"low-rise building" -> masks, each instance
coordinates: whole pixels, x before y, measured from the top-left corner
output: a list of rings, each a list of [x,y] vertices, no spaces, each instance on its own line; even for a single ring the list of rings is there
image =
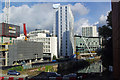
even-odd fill
[[[41,42],[43,43],[43,59],[46,60],[52,60],[53,56],[56,56],[56,59],[58,57],[57,50],[57,37],[51,37],[50,34],[49,30],[45,30],[37,29],[34,31],[29,32],[27,36],[29,37],[28,40],[28,41]],[[25,36],[24,38],[24,34],[21,34],[20,37],[17,38],[17,40],[24,40]]]
[[[32,33],[29,34],[29,40],[28,38],[29,41],[42,42],[43,44],[43,59],[46,60],[47,59],[52,60],[53,56],[54,56],[58,57],[57,52],[57,37],[47,37],[47,35],[48,34],[44,33],[30,34]]]
[[[75,43],[74,41],[75,47],[74,51],[81,54],[86,53],[97,53],[95,52],[99,49],[101,49],[102,45],[102,38],[100,37],[87,37],[79,36],[75,36],[74,39]]]
[[[43,58],[43,43],[39,42],[27,41],[16,40],[18,41],[14,41],[16,42],[12,45],[9,45],[9,49],[8,54],[9,52],[8,57],[9,55],[8,60],[8,65],[10,66],[16,63],[20,64],[21,62],[25,61],[27,63],[28,62],[32,63],[31,62],[36,60],[39,59],[39,60]]]

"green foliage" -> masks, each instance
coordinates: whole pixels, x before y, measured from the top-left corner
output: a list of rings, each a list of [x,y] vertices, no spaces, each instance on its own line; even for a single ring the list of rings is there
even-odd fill
[[[53,72],[53,66],[49,65],[45,66],[45,72]]]
[[[86,61],[90,63],[88,64],[91,64],[97,61],[99,61],[99,59],[87,59]]]
[[[54,54],[53,59],[54,60],[56,60],[56,56]]]
[[[112,29],[112,11],[110,11],[107,17],[107,25],[111,27]]]
[[[108,68],[109,65],[113,65],[113,51],[112,38],[112,13],[111,11],[107,17],[107,25],[105,25],[101,27],[99,27],[98,32],[99,30],[99,35],[103,37],[104,38],[103,43],[104,48],[98,51],[99,54],[101,54],[102,63],[104,67]]]
[[[112,30],[109,26],[105,25],[103,26],[98,28],[99,34],[101,36],[106,40],[108,40],[106,39],[112,36]]]
[[[40,66],[40,68],[38,68],[38,71],[42,71],[49,72],[55,72],[53,68],[53,65],[48,65],[44,66]]]
[[[104,65],[107,69],[109,65],[113,65],[113,51],[112,38],[109,40],[108,41],[105,45],[105,48],[103,49],[102,56],[101,58],[103,62],[103,67]]]
[[[103,26],[98,28],[99,35],[101,36],[106,40],[110,37],[112,37],[112,11],[110,12],[109,13],[107,17],[107,21],[106,19],[107,23],[107,25],[103,25]]]
[[[40,66],[38,69],[38,71],[43,71],[40,69],[43,69],[41,68],[45,66]]]
[[[18,67],[13,67],[7,70],[14,70],[19,71],[23,71],[23,67],[21,66],[16,66]]]

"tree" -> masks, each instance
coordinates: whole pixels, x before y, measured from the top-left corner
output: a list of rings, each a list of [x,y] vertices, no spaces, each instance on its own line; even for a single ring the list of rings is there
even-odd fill
[[[53,56],[53,60],[56,60],[56,56],[54,54]]]
[[[101,58],[103,63],[102,63],[104,67],[108,68],[110,66],[108,65],[113,65],[113,51],[112,38],[112,12],[109,12],[108,17],[107,15],[107,19],[106,22],[107,20],[107,25],[105,25],[101,27],[98,28],[99,34],[101,36],[104,38],[103,44],[104,48],[100,51],[101,53]]]
[[[112,11],[110,11],[107,17],[107,25],[112,28]]]
[[[111,37],[112,37],[112,28],[108,28],[110,27],[107,25],[103,25],[103,26],[98,28],[99,34],[101,36],[106,40]]]

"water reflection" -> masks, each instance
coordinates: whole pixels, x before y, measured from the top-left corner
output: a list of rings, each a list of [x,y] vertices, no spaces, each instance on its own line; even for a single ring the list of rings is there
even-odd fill
[[[58,64],[58,66],[57,70],[58,68],[57,73],[58,73],[62,75],[65,75],[71,73],[77,73],[79,69],[80,70],[81,70],[89,66],[90,65],[89,62],[88,62],[84,60],[70,60],[72,61],[63,62]]]

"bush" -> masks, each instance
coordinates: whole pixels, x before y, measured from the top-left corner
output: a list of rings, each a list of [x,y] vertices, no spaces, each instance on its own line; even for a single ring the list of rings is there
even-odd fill
[[[42,71],[46,72],[50,71],[48,72],[54,72],[53,67],[53,65],[48,65],[44,66],[40,66],[40,68],[38,68],[38,71]]]
[[[7,70],[14,70],[19,71],[23,71],[23,67],[21,66],[17,66],[19,67],[13,67]]]

